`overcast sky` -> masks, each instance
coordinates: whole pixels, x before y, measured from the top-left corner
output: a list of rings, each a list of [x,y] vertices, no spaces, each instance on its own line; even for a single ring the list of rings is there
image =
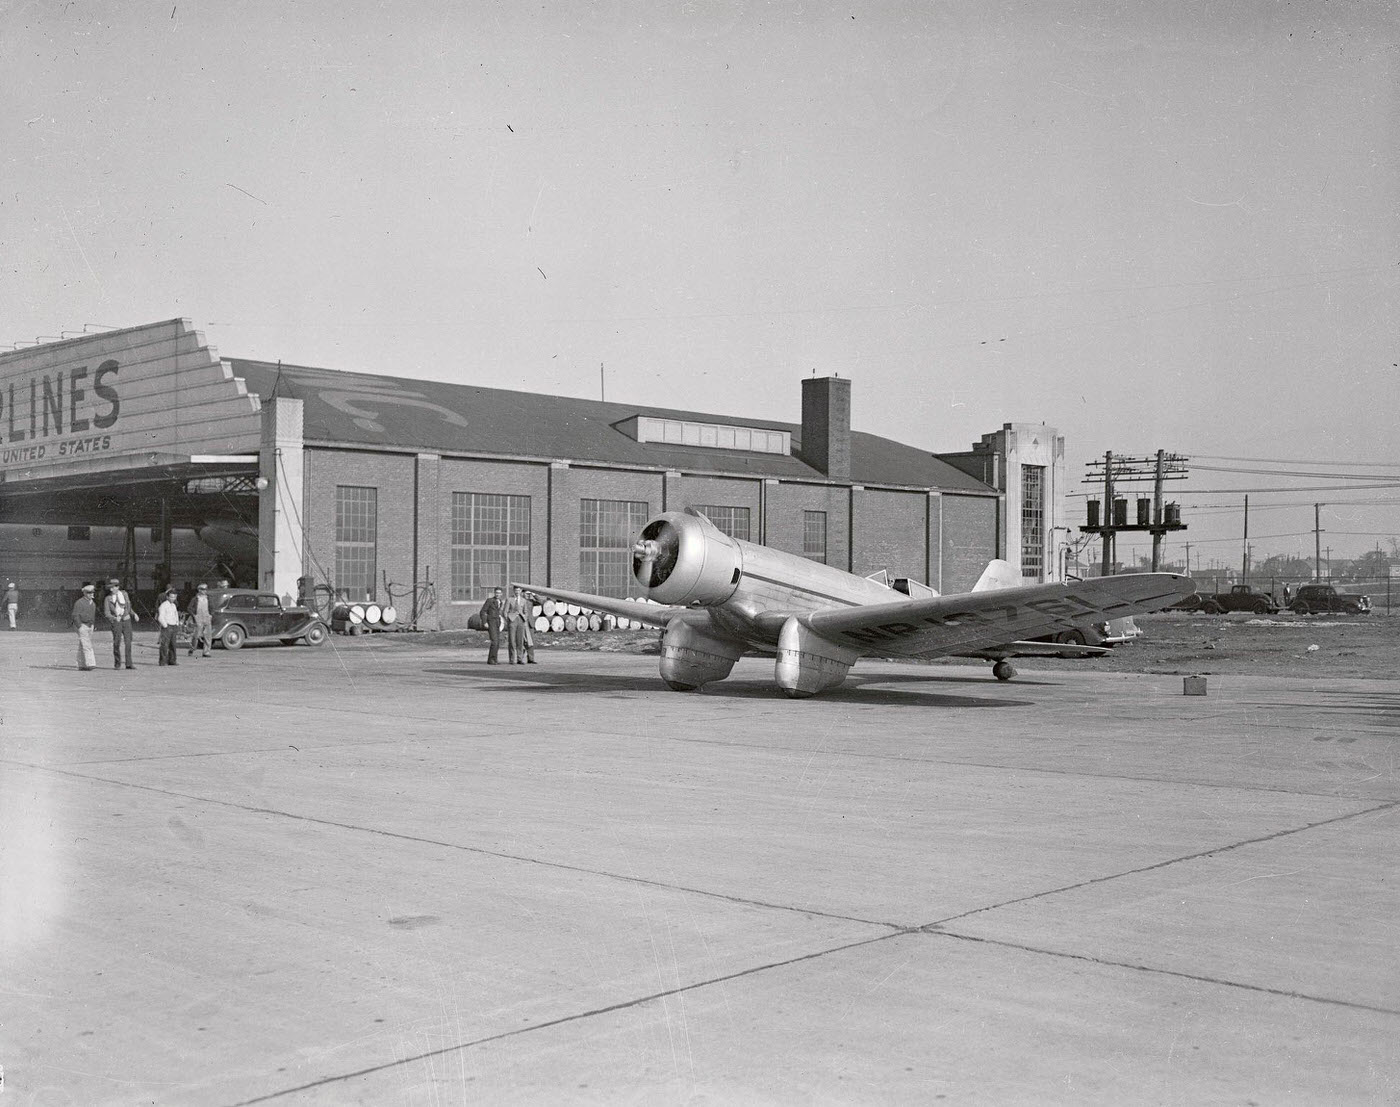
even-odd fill
[[[0,342],[187,316],[227,355],[598,398],[603,364],[608,399],[797,421],[802,376],[838,374],[853,379],[854,426],[934,451],[960,450],[1006,421],[1047,421],[1067,436],[1072,478],[1102,452],[1177,451],[1200,465],[1323,473],[1286,480],[1196,469],[1181,491],[1195,559],[1239,562],[1242,496],[1207,491],[1301,485],[1291,494],[1250,493],[1255,557],[1312,549],[1313,501],[1382,500],[1371,507],[1322,511],[1334,557],[1400,537],[1400,487],[1341,493],[1331,473],[1400,474],[1400,8],[1389,0],[1201,3],[687,3],[296,0],[0,3],[0,75],[7,109],[0,123]]]

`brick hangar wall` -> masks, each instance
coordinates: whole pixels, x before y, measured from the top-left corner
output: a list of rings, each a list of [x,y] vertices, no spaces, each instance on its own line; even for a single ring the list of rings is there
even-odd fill
[[[942,584],[934,586],[946,594],[969,591],[986,567],[988,561],[1002,555],[999,546],[999,502],[996,498],[953,495],[941,495]]]
[[[580,502],[586,498],[645,502],[650,515],[695,504],[749,507],[754,540],[766,529],[766,545],[800,555],[803,549],[803,512],[823,511],[827,518],[827,564],[863,574],[888,569],[892,575],[907,575],[949,592],[970,589],[988,560],[997,555],[997,501],[993,498],[851,488],[838,485],[763,482],[757,478],[727,478],[514,461],[443,458],[436,455],[393,454],[315,447],[306,450],[303,573],[318,583],[334,582],[336,486],[375,487],[378,502],[376,602],[388,602],[384,577],[395,587],[394,602],[415,582],[433,581],[438,596],[435,612],[420,624],[448,629],[464,627],[477,602],[452,603],[452,494],[470,492],[531,497],[530,579],[570,590],[579,588]]]
[[[304,454],[304,507],[303,573],[317,584],[335,584],[336,546],[336,498],[338,485],[376,488],[377,494],[376,576],[374,602],[385,603],[389,598],[383,587],[385,576],[397,588],[410,586],[414,580],[413,553],[415,514],[414,483],[416,460],[414,455],[308,448]]]
[[[852,494],[852,522],[854,557],[851,571],[860,575],[868,575],[884,569],[893,577],[909,577],[925,583],[928,572],[928,517],[930,498],[926,491],[889,491],[857,488]]]
[[[802,555],[804,540],[804,511],[817,511],[826,513],[827,535],[827,564],[845,570],[850,568],[849,523],[850,491],[848,487],[798,483],[781,483],[767,487],[767,545],[789,553]]]

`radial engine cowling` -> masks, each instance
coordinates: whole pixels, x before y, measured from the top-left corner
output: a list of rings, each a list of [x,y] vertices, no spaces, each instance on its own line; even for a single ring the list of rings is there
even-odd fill
[[[633,575],[646,588],[648,597],[662,603],[680,605],[694,604],[711,605],[723,602],[735,594],[742,566],[742,554],[739,544],[702,516],[667,511],[648,522],[633,550]]]

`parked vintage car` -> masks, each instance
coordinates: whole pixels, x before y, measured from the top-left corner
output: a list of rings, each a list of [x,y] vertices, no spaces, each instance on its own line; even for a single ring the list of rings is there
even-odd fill
[[[1161,610],[1169,612],[1195,612],[1201,610],[1206,602],[1208,595],[1197,592],[1193,592]]]
[[[1331,584],[1316,583],[1300,585],[1293,593],[1289,605],[1290,610],[1297,614],[1326,613],[1365,614],[1370,613],[1372,604],[1368,596],[1340,592]]]
[[[248,589],[225,589],[210,592],[209,599],[213,622],[213,638],[227,649],[236,651],[246,643],[279,642],[284,645],[294,645],[301,641],[311,646],[321,646],[327,639],[330,630],[317,613],[308,608],[298,606],[284,607],[280,598],[274,593]]]
[[[1065,644],[1111,647],[1141,637],[1143,632],[1131,615],[1097,623],[1091,626],[1039,637],[1031,640]],[[1079,656],[1067,652],[1066,657]]]
[[[1279,611],[1280,607],[1271,593],[1258,590],[1248,584],[1237,584],[1232,586],[1228,592],[1219,592],[1203,598],[1200,609],[1207,614],[1247,611],[1257,614],[1273,614]]]

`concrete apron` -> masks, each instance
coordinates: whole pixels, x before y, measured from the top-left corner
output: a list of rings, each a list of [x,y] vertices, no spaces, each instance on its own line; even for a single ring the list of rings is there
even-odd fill
[[[157,669],[153,637],[138,637],[137,671],[77,673],[72,634],[0,633],[0,1037],[6,1089],[21,1103],[464,1102],[920,1102],[943,1096],[1005,1102],[1385,1101],[1400,1095],[1396,774],[1393,749],[1399,681],[1332,682],[1213,676],[1208,697],[1183,697],[1181,677],[1032,672],[1000,685],[983,669],[860,662],[843,688],[794,702],[772,685],[772,660],[744,659],[729,680],[697,695],[666,691],[651,657],[539,649],[537,667],[485,667],[483,655],[369,638],[309,647],[249,648]]]

